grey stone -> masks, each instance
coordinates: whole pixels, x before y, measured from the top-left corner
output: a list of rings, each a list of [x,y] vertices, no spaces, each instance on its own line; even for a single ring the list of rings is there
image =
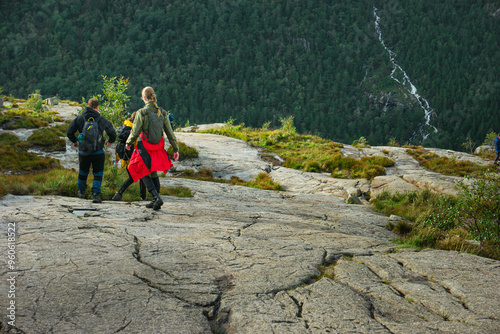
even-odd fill
[[[495,153],[495,150],[493,146],[491,145],[482,145],[478,147],[477,147],[474,152],[476,154],[484,154]]]
[[[461,178],[448,178],[425,170],[401,148],[376,147],[359,149],[345,146],[344,154],[356,157],[386,154],[396,161],[396,166],[387,169],[389,175],[372,180],[337,180],[324,173],[306,173],[282,167],[274,169],[269,175],[286,189],[281,192],[167,177],[160,179],[163,186],[186,186],[195,194],[192,198],[163,197],[165,203],[158,212],[145,208],[145,202],[132,203],[105,201],[96,205],[87,200],[55,196],[6,196],[0,200],[0,248],[6,252],[8,245],[7,235],[9,224],[15,224],[15,268],[0,266],[0,327],[4,332],[15,333],[227,333],[488,333],[500,333],[499,261],[448,251],[400,249],[391,241],[397,236],[385,228],[388,222],[398,222],[401,217],[387,217],[376,212],[367,205],[349,205],[344,202],[350,193],[359,199],[374,188],[395,191],[407,184],[419,190],[427,187],[446,194]],[[243,175],[252,178],[270,165],[261,161],[255,149],[240,141],[219,136],[187,132],[179,135],[179,139],[199,149],[200,159],[176,164],[176,168],[210,168],[219,176]],[[4,278],[11,275],[16,277],[16,328],[6,327],[8,281]],[[55,107],[70,120],[75,110],[61,104]],[[319,269],[329,268],[325,277]]]

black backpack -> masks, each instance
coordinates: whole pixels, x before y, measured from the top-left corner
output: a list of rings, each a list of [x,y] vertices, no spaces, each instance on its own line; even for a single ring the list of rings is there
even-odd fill
[[[125,149],[126,143],[131,131],[131,127],[124,125],[123,125],[118,128],[117,134],[117,138],[118,138],[116,147],[115,151],[118,155],[120,159],[125,160],[130,160],[134,147],[134,144],[131,145],[131,149],[132,150],[128,151]]]
[[[98,121],[100,117],[99,115],[96,119],[89,117],[84,123],[83,130],[81,134],[81,141],[79,145],[81,151],[87,153],[92,153],[98,150],[100,133],[99,132]]]

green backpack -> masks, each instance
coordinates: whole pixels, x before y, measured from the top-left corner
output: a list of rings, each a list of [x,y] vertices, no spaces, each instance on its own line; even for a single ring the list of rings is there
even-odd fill
[[[157,110],[150,109],[145,107],[143,114],[148,118],[148,143],[155,144],[159,143],[163,135],[163,130],[164,118],[166,114],[160,107],[161,113],[159,117]]]

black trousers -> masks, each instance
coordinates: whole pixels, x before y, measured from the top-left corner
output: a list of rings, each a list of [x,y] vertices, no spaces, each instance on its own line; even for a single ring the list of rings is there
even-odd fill
[[[79,166],[78,187],[81,192],[85,192],[87,185],[87,178],[92,167],[93,178],[92,193],[101,193],[101,186],[103,178],[105,158],[105,154],[104,153],[100,154],[95,154],[85,155],[79,154]]]

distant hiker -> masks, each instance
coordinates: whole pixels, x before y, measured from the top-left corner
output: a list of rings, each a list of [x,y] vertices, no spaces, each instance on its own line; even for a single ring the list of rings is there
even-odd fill
[[[500,157],[500,132],[499,134],[498,132],[497,137],[495,137],[494,143],[496,154],[496,156],[494,160],[494,164],[497,164]]]
[[[169,109],[167,112],[169,121],[171,126],[172,130],[174,130],[174,118],[173,113],[172,115]]]
[[[105,131],[108,136],[107,145],[111,145],[116,140],[116,133],[111,122],[98,113],[98,101],[94,98],[90,98],[86,108],[81,115],[77,116],[70,124],[67,132],[67,136],[75,148],[79,148],[79,159],[78,196],[85,199],[85,193],[87,186],[87,179],[91,165],[92,166],[93,178],[92,195],[94,203],[101,203],[100,195],[105,163],[104,142],[103,132]],[[78,131],[79,133],[78,140],[75,134]]]
[[[173,165],[165,149],[165,144],[163,136],[163,131],[167,136],[169,141],[173,148],[174,154],[174,161],[178,160],[179,156],[178,152],[179,148],[166,111],[157,106],[157,99],[153,88],[149,87],[145,87],[142,91],[142,98],[145,103],[145,107],[137,111],[131,132],[126,142],[126,148],[130,149],[132,144],[139,138],[129,164],[128,170],[134,181],[142,178],[153,199],[146,207],[158,210],[162,207],[163,201],[159,195],[160,189],[160,182],[156,171],[163,171],[166,173]]]
[[[125,191],[130,185],[134,183],[133,179],[127,169],[134,149],[134,143],[129,151],[126,148],[126,141],[130,134],[133,124],[135,118],[136,112],[134,112],[129,118],[125,120],[123,125],[118,128],[117,135],[117,143],[115,151],[115,162],[118,163],[121,159],[122,163],[121,164],[122,168],[126,169],[129,177],[121,186],[112,199],[114,201],[121,201],[122,196]],[[146,187],[141,179],[140,181],[140,196],[142,200],[146,200]]]

